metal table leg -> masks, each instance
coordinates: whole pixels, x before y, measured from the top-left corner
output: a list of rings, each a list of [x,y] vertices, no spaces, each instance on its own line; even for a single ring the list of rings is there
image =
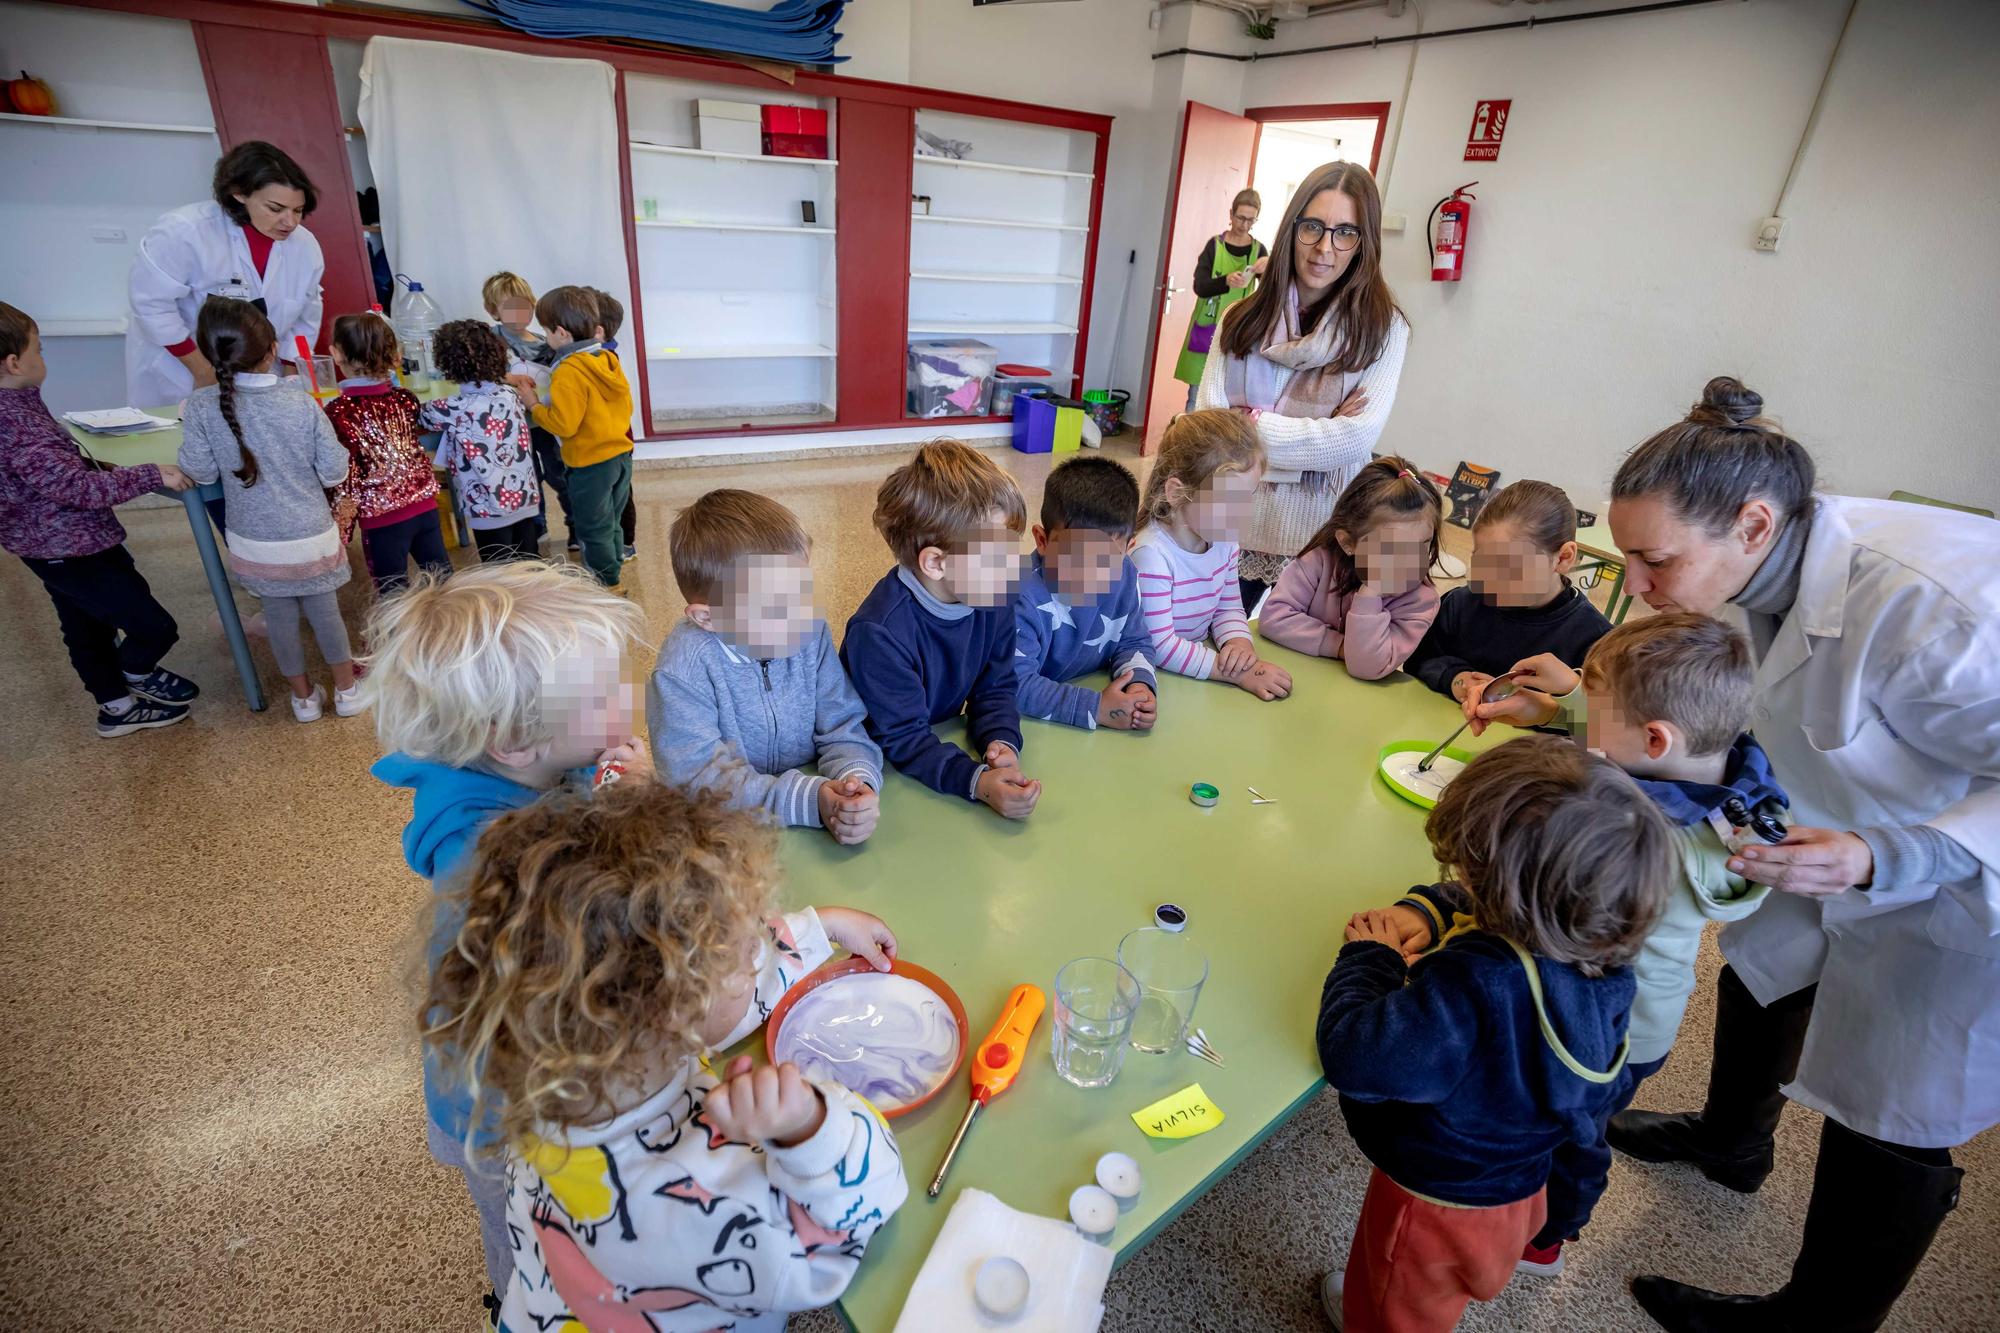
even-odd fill
[[[221,495],[219,482],[184,491],[180,493],[221,622],[231,650],[248,705],[252,711],[263,711],[267,705],[215,540],[204,502]]]

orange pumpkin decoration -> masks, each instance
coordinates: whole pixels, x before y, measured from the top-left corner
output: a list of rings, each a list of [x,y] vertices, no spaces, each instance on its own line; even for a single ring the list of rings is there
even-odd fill
[[[24,69],[20,78],[8,82],[5,86],[8,101],[17,113],[33,116],[52,116],[56,114],[56,104],[52,93],[44,81],[31,77]]]

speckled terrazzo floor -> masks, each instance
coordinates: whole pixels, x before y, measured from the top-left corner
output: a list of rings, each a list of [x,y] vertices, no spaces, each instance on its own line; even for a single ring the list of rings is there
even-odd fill
[[[257,716],[243,709],[180,509],[132,507],[125,516],[135,557],[183,628],[170,663],[207,689],[190,723],[115,741],[97,740],[40,587],[14,559],[0,560],[0,761],[7,809],[0,825],[0,1001],[7,1019],[0,1113],[16,1136],[0,1185],[0,1325],[10,1329],[476,1329],[483,1280],[473,1222],[457,1180],[428,1159],[403,986],[411,934],[427,897],[399,858],[400,800],[364,774],[375,750],[365,718],[297,727],[282,706]],[[1112,1279],[1107,1330],[1318,1330],[1315,1278],[1347,1238],[1368,1170],[1323,1096]],[[1520,1280],[1463,1324],[1474,1330],[1639,1330],[1650,1327],[1622,1290],[1625,1274],[1656,1269],[1742,1289],[1775,1287],[1786,1274],[1804,1211],[1818,1118],[1791,1110],[1781,1133],[1779,1172],[1754,1199],[1731,1195],[1687,1172],[1617,1168],[1598,1219],[1559,1280]],[[640,470],[641,558],[627,568],[659,634],[678,612],[663,537],[676,506],[713,485],[758,486],[793,506],[814,536],[821,606],[839,624],[887,564],[869,521],[873,489],[897,455],[728,468]],[[1959,1155],[1969,1170],[1963,1201],[1889,1327],[1957,1333],[2000,1331],[2000,1138],[1988,1133]],[[1642,1105],[1691,1104],[1703,1085],[1712,1009],[1705,984],[1691,1010],[1681,1055],[1647,1086]],[[1047,463],[1001,453],[1035,500]],[[838,1329],[830,1313],[797,1318],[794,1330]],[[283,689],[265,655],[264,687],[278,700]]]

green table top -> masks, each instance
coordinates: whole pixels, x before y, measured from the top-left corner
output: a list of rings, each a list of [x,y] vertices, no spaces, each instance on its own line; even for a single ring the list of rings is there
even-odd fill
[[[65,420],[63,423],[91,457],[111,466],[136,466],[150,463],[155,465],[176,463],[183,435],[177,423],[168,429],[123,436],[93,434]],[[457,393],[457,384],[438,381],[416,392],[417,397],[425,402]],[[177,421],[180,413],[179,407],[155,408],[146,409],[152,415]]]
[[[1187,1055],[1128,1052],[1123,1072],[1109,1089],[1079,1090],[1057,1077],[1048,1052],[1053,996],[1016,1085],[979,1114],[937,1201],[924,1193],[968,1101],[966,1073],[928,1104],[894,1121],[911,1198],[875,1239],[839,1308],[857,1330],[890,1329],[959,1189],[976,1186],[1025,1211],[1066,1220],[1070,1190],[1092,1181],[1095,1159],[1113,1148],[1136,1157],[1145,1190],[1113,1234],[1121,1263],[1260,1142],[1321,1085],[1313,1032],[1321,987],[1352,911],[1382,904],[1436,873],[1421,830],[1425,812],[1392,794],[1375,774],[1379,749],[1394,740],[1444,737],[1461,717],[1455,704],[1401,675],[1383,683],[1352,680],[1342,664],[1262,644],[1259,651],[1294,673],[1295,695],[1271,704],[1225,684],[1162,676],[1159,725],[1151,735],[1079,730],[1027,720],[1024,770],[1046,784],[1037,812],[1023,825],[892,776],[878,832],[862,849],[842,849],[816,829],[785,834],[787,903],[847,905],[880,914],[898,934],[902,957],[937,972],[959,992],[977,1043],[1012,986],[1026,980],[1050,993],[1060,965],[1082,955],[1114,956],[1125,931],[1151,924],[1155,904],[1172,900],[1190,912],[1189,935],[1207,949],[1211,972],[1194,1017],[1228,1062],[1222,1070]],[[1226,1115],[1220,1127],[1188,1140],[1150,1140],[1129,1114],[1197,1080]],[[1211,810],[1192,805],[1187,790],[1196,780],[1220,786],[1223,801]],[[1497,728],[1468,748],[1483,749],[1507,739]],[[1253,807],[1247,784],[1277,803]],[[963,741],[961,723],[938,729]]]

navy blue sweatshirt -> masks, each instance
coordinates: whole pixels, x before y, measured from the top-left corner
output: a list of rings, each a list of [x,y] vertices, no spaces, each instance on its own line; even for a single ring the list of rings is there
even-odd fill
[[[1541,653],[1552,653],[1571,668],[1580,667],[1589,648],[1611,628],[1609,620],[1564,576],[1564,592],[1541,606],[1529,608],[1501,608],[1466,586],[1444,593],[1437,616],[1403,668],[1434,691],[1450,696],[1452,679],[1466,670],[1496,676],[1512,669],[1518,662]]]
[[[1015,626],[1012,603],[989,609],[939,602],[900,566],[881,579],[850,620],[839,656],[867,710],[866,728],[895,768],[941,793],[976,801],[976,784],[984,764],[934,734],[932,726],[964,712],[974,751],[982,755],[991,741],[1003,741],[1019,752],[1023,744],[1016,701]]]
[[[1572,1059],[1601,1082],[1572,1071],[1544,1034],[1525,966],[1509,940],[1477,929],[1461,929],[1409,967],[1395,948],[1366,940],[1345,945],[1326,981],[1316,1034],[1322,1065],[1357,1144],[1375,1165],[1407,1190],[1453,1205],[1498,1206],[1530,1197],[1547,1182],[1553,1152],[1563,1144],[1595,1145],[1602,1123],[1626,1088],[1621,1059],[1635,984],[1630,969],[1620,968],[1592,980],[1568,964],[1533,958],[1553,1032]],[[1471,905],[1457,885],[1417,887],[1402,901],[1444,924],[1463,923]]]

